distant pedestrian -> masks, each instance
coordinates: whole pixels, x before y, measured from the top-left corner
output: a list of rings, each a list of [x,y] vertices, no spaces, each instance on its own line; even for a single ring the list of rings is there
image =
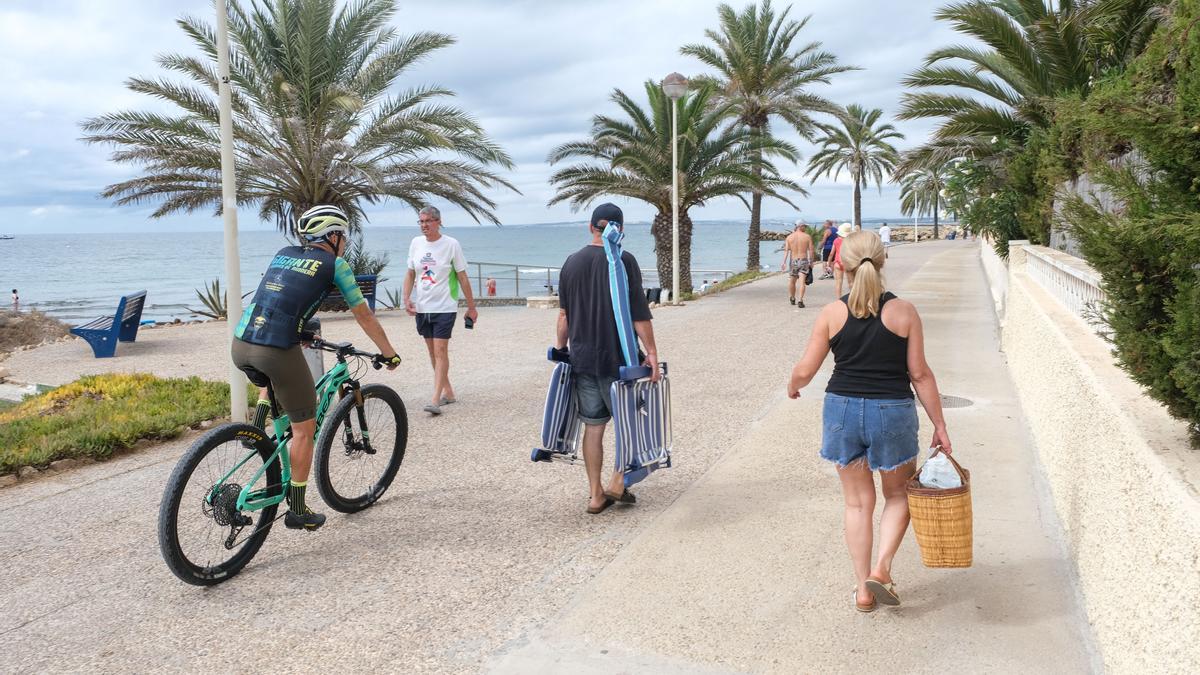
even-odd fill
[[[887,251],[891,246],[891,228],[885,221],[879,229],[879,236],[885,250],[885,257],[887,257]]]
[[[555,345],[559,349],[568,349],[578,410],[584,424],[583,452],[590,493],[587,513],[598,514],[616,502],[635,503],[635,498],[624,486],[623,471],[613,471],[605,489],[602,478],[604,432],[613,412],[610,389],[624,363],[609,284],[609,266],[601,235],[607,224],[623,227],[623,214],[619,207],[607,202],[595,208],[589,221],[590,243],[568,257],[561,269],[559,281],[559,312]],[[652,317],[642,283],[640,268],[634,256],[625,250],[621,256],[628,284],[628,301],[634,329],[644,351],[638,358],[651,369],[651,380],[661,379],[652,324]]]
[[[495,279],[491,277],[488,277],[485,282],[486,292],[489,297],[495,297],[497,293],[497,283]]]
[[[12,300],[11,298],[13,312],[19,312],[20,300],[18,291],[15,287],[12,291]]]
[[[833,278],[832,261],[832,249],[837,236],[837,231],[832,220],[826,220],[823,226],[823,235],[819,247],[821,254],[821,259],[824,264],[824,273],[821,279],[826,279]]]
[[[844,278],[844,268],[840,259],[840,249],[843,244],[843,240],[853,232],[854,228],[852,224],[847,222],[840,225],[836,230],[837,234],[833,244],[832,255],[835,280],[835,297],[841,298]]]
[[[802,221],[797,221],[793,231],[786,239],[784,245],[785,254],[782,269],[788,272],[789,278],[788,287],[790,303],[800,308],[805,308],[804,300],[807,284],[801,279],[807,276],[811,271],[814,256],[812,239],[807,230],[806,224]],[[799,295],[797,299],[797,285],[799,285]]]
[[[712,284],[709,280],[705,279],[702,283],[700,290],[701,294],[707,293],[707,291],[711,288]]]
[[[442,406],[457,402],[457,397],[449,378],[448,345],[457,316],[459,298],[465,296],[467,307],[465,315],[469,328],[478,316],[467,271],[467,262],[460,244],[456,239],[440,233],[441,222],[439,209],[427,205],[419,211],[419,224],[422,235],[414,238],[410,245],[403,291],[404,304],[409,315],[416,317],[417,332],[425,339],[434,373],[434,385],[431,403],[422,409],[433,415],[440,415]]]
[[[822,458],[835,463],[841,481],[845,507],[844,528],[855,577],[854,606],[861,612],[875,611],[877,604],[900,605],[891,570],[892,562],[910,522],[905,485],[914,473],[919,440],[918,416],[913,399],[913,389],[933,424],[931,446],[952,453],[935,377],[925,359],[922,322],[914,305],[886,291],[882,270],[885,254],[880,238],[871,232],[858,232],[846,238],[840,249],[841,260],[852,281],[849,296],[824,306],[818,317],[803,357],[793,367],[788,386],[788,397],[796,399],[813,378],[832,349],[835,364],[827,385],[823,408]],[[878,555],[872,567],[872,526],[876,495],[873,472],[878,470],[885,504],[881,518]]]

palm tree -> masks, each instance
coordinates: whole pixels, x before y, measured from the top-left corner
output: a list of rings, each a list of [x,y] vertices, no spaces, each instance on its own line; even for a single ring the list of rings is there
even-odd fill
[[[696,78],[701,83],[709,82],[715,85],[714,99],[722,105],[729,104],[730,115],[757,135],[769,135],[771,118],[779,118],[806,138],[810,138],[814,128],[813,112],[836,114],[839,109],[835,104],[808,91],[813,84],[829,84],[831,75],[857,69],[837,64],[836,56],[821,50],[821,42],[811,42],[802,46],[794,44],[811,17],[798,21],[788,21],[790,6],[777,16],[770,0],[763,0],[761,7],[752,3],[738,13],[725,3],[718,6],[720,31],[708,30],[704,33],[712,44],[690,44],[681,48],[681,53],[694,57],[717,71],[718,77]],[[761,214],[764,192],[756,190],[751,195],[748,241],[747,269],[758,270],[760,265]]]
[[[830,176],[836,180],[844,170],[849,174],[853,183],[853,201],[854,223],[856,229],[861,229],[861,188],[875,182],[881,190],[885,174],[892,174],[899,160],[899,152],[888,141],[905,137],[890,124],[877,124],[883,112],[879,109],[868,110],[856,104],[850,104],[842,117],[840,125],[817,124],[822,134],[815,140],[821,149],[809,159],[807,175],[814,181],[821,176]]]
[[[594,117],[589,140],[565,143],[552,150],[547,160],[553,165],[571,159],[584,160],[554,173],[550,180],[557,190],[549,205],[567,201],[576,210],[602,195],[618,195],[646,202],[656,209],[652,229],[660,283],[672,277],[671,131],[670,114],[671,102],[657,84],[649,80],[644,86],[650,106],[648,112],[619,89],[611,97],[628,119],[618,119],[602,115]],[[758,135],[741,126],[722,125],[729,115],[729,105],[713,104],[711,87],[701,86],[675,102],[678,127],[681,294],[691,292],[690,256],[692,225],[688,210],[717,197],[736,196],[745,202],[744,193],[756,188],[768,195],[788,201],[776,192],[784,188],[806,194],[798,184],[781,177],[766,156],[794,160],[797,155],[793,146],[770,137]]]
[[[953,161],[928,168],[917,168],[897,177],[901,185],[900,197],[902,213],[906,216],[933,214],[933,235],[935,240],[939,238],[939,211],[943,203],[943,192],[946,187],[947,174],[954,166]]]
[[[463,111],[440,101],[454,93],[436,85],[416,86],[393,94],[391,89],[411,65],[455,41],[450,35],[423,32],[401,37],[389,24],[396,10],[394,0],[360,0],[338,8],[336,0],[272,0],[243,6],[238,0],[228,2],[234,143],[239,205],[257,205],[260,217],[287,231],[294,215],[317,203],[333,203],[348,211],[356,227],[365,217],[363,206],[393,198],[417,208],[436,196],[461,208],[476,220],[497,222],[486,189],[497,187],[515,188],[488,168],[513,166],[509,156],[489,139],[477,122]],[[209,208],[220,211],[221,197],[215,30],[205,22],[185,16],[176,22],[204,56],[164,55],[157,63],[191,83],[136,77],[127,82],[128,89],[174,104],[178,112],[120,111],[84,121],[85,141],[115,146],[113,161],[140,166],[141,176],[107,186],[101,195],[123,205],[158,200],[154,217]]]
[[[982,42],[985,47],[953,46],[936,50],[926,57],[924,66],[903,80],[905,86],[923,91],[905,93],[900,119],[940,118],[944,120],[929,142],[911,157],[916,163],[936,164],[960,157],[986,157],[1008,147],[997,138],[1022,144],[1031,128],[1048,126],[1051,120],[1049,102],[1056,96],[1072,93],[1086,96],[1094,80],[1113,68],[1122,66],[1143,50],[1162,13],[1158,0],[1059,0],[1051,4],[1041,0],[968,0],[944,7],[935,14],[937,19],[950,22],[958,32]],[[944,92],[946,86],[960,91]]]

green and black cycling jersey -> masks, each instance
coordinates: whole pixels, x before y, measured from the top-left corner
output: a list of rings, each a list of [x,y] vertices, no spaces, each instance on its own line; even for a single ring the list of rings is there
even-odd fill
[[[270,264],[250,304],[246,309],[235,331],[235,337],[249,343],[286,349],[299,343],[303,326],[313,315],[324,298],[336,286],[351,309],[365,301],[349,265],[345,260],[323,249],[295,246],[280,249]]]

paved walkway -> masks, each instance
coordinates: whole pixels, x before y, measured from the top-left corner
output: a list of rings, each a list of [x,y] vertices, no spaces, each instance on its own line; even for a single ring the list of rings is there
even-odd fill
[[[973,399],[975,406],[947,412],[954,444],[976,478],[976,567],[963,571],[924,571],[910,538],[895,566],[906,607],[863,617],[849,608],[850,572],[841,536],[837,478],[816,458],[820,381],[798,403],[785,398],[782,386],[807,337],[815,311],[788,307],[781,276],[655,315],[662,357],[672,363],[678,465],[642,484],[638,506],[587,517],[582,470],[528,463],[549,368],[540,355],[553,332],[553,313],[513,308],[488,310],[476,330],[454,340],[454,374],[461,401],[436,420],[411,411],[410,449],[395,485],[378,506],[351,517],[333,513],[326,528],[312,536],[278,529],[242,576],[205,591],[177,583],[158,557],[154,528],[163,482],[190,438],[0,491],[0,596],[6,600],[0,628],[7,649],[0,671],[198,669],[364,669],[411,672],[689,672],[845,670],[874,666],[913,671],[975,666],[971,670],[1081,671],[1091,667],[1073,589],[1036,492],[1032,460],[994,338],[974,244],[942,242],[896,248],[887,271],[892,284],[917,303],[926,319],[931,361],[946,393]],[[134,364],[158,372],[222,377],[220,330],[200,328],[149,331],[133,345],[139,355],[95,364],[75,358],[75,373],[54,371],[80,346],[68,343],[14,356],[6,366],[68,378],[82,369]],[[407,318],[384,314],[384,322],[409,360],[398,373],[370,375],[397,388],[415,412],[427,393],[429,374]],[[351,321],[327,321],[327,336],[362,340]],[[819,282],[810,293],[811,307],[832,299],[832,282]]]

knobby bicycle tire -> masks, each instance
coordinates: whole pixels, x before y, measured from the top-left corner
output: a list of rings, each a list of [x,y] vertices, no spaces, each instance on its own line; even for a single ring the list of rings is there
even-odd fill
[[[334,510],[345,513],[352,513],[363,510],[379,499],[391,484],[402,462],[407,442],[407,413],[401,397],[393,389],[381,384],[369,384],[361,387],[361,394],[365,407],[370,400],[378,400],[387,405],[395,422],[396,432],[390,458],[378,478],[366,487],[360,495],[343,495],[334,484],[331,474],[331,455],[335,441],[344,438],[343,426],[350,422],[352,431],[359,423],[355,396],[345,396],[323,423],[316,445],[314,456],[314,467],[319,491],[324,501]],[[388,448],[376,448],[376,452],[386,452]]]
[[[274,520],[278,504],[268,506],[250,514],[257,514],[252,523],[246,526],[246,541],[230,552],[230,558],[217,565],[202,566],[189,560],[179,540],[178,523],[181,508],[200,508],[200,505],[182,505],[184,492],[192,475],[205,457],[214,450],[228,443],[239,443],[243,440],[250,440],[264,463],[268,461],[274,452],[274,448],[262,430],[250,424],[225,424],[208,432],[194,443],[176,465],[167,483],[159,510],[158,535],[160,550],[169,569],[181,580],[187,583],[200,586],[214,585],[228,580],[248,564],[262,546]],[[268,485],[281,485],[280,465],[278,461],[269,463],[265,474]]]

